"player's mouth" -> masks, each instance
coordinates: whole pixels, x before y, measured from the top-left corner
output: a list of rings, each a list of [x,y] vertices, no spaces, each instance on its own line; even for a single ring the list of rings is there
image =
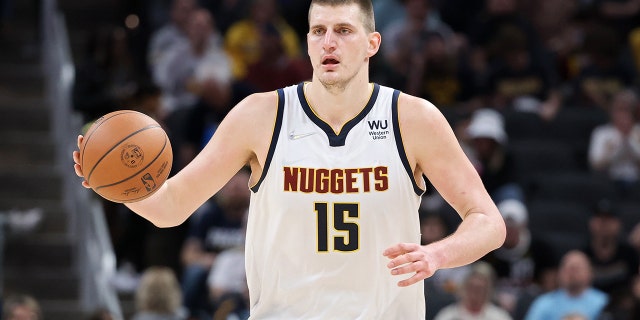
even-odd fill
[[[326,67],[333,67],[337,66],[340,62],[336,57],[331,56],[327,56],[322,59],[322,65]]]

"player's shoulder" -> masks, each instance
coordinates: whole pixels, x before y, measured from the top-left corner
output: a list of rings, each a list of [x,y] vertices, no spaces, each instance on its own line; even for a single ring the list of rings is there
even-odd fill
[[[401,122],[414,122],[423,123],[426,121],[431,123],[436,122],[442,122],[443,116],[440,110],[432,103],[425,99],[401,92],[398,97],[398,108],[399,118]]]
[[[255,115],[263,115],[266,113],[272,113],[277,110],[278,100],[278,96],[277,91],[271,91],[267,92],[254,93],[249,95],[240,101],[233,109],[239,112],[244,113],[251,113]]]

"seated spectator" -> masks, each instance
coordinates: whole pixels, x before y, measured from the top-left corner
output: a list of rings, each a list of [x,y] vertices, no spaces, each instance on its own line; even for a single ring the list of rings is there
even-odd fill
[[[459,291],[459,295],[458,302],[448,306],[443,309],[436,315],[435,320],[508,320],[512,319],[508,312],[495,305],[491,302],[493,294],[493,287],[495,276],[492,268],[489,264],[480,261],[471,265],[471,270],[465,279],[463,284]]]
[[[231,84],[233,79],[229,65],[229,58],[222,48],[220,36],[216,30],[210,13],[205,9],[195,9],[190,16],[187,27],[188,42],[174,47],[168,52],[153,74],[156,84],[161,87],[164,97],[163,107],[165,107],[167,113],[192,107],[202,98],[212,104],[227,107],[231,96]]]
[[[283,39],[276,27],[270,24],[266,24],[262,28],[259,41],[261,54],[257,61],[248,65],[246,75],[243,80],[251,87],[253,91],[260,92],[271,91],[283,87],[295,84],[305,80],[310,80],[312,75],[311,66],[309,62],[298,57],[293,58],[286,54]]]
[[[541,240],[532,238],[528,224],[529,216],[527,207],[520,200],[509,199],[498,203],[498,208],[504,218],[507,229],[507,235],[503,246],[485,256],[483,260],[489,263],[497,273],[496,288],[496,301],[498,305],[508,311],[515,318],[520,318],[533,299],[542,292],[549,290],[543,283],[548,274],[553,275],[557,263],[551,252],[551,247]]]
[[[2,320],[42,320],[43,317],[39,302],[31,295],[23,294],[12,294],[3,299],[2,312]]]
[[[543,294],[536,298],[527,313],[525,320],[573,319],[597,320],[608,302],[608,298],[607,294],[592,287],[593,272],[588,258],[582,251],[572,250],[564,255],[560,264],[559,273],[559,288],[551,292]]]
[[[622,240],[622,224],[614,203],[608,199],[602,199],[597,204],[589,221],[589,245],[585,250],[593,268],[593,286],[609,295],[610,299],[607,312],[616,315],[628,314],[629,310],[627,301],[631,299],[632,282],[638,271],[639,263],[637,254],[633,248]]]
[[[217,256],[209,275],[207,282],[210,293],[210,298],[213,304],[213,310],[214,319],[226,319],[222,315],[228,316],[232,314],[240,320],[244,320],[248,319],[249,313],[249,296],[245,270],[244,255],[244,246],[224,250]]]
[[[625,90],[616,94],[610,105],[609,112],[609,123],[596,127],[591,134],[588,157],[592,170],[605,173],[615,184],[621,196],[627,196],[627,192],[639,183],[640,175],[640,127],[635,116],[638,105],[638,97],[633,91]]]
[[[439,108],[456,107],[461,107],[476,94],[472,81],[473,76],[466,66],[460,64],[458,54],[453,50],[447,47],[447,40],[438,32],[427,32],[424,36],[424,44],[422,50],[413,53],[407,74],[406,92],[427,99]]]
[[[446,51],[455,52],[454,37],[453,31],[433,14],[431,0],[402,0],[407,15],[406,19],[401,19],[390,23],[388,27],[381,31],[387,45],[382,47],[382,51],[385,63],[389,67],[386,71],[388,78],[385,82],[392,86],[402,88],[407,88],[407,76],[413,67],[412,62],[416,54],[422,54],[430,41],[435,39],[427,35],[432,34],[438,34],[444,41]]]
[[[500,30],[491,48],[499,59],[490,67],[487,93],[490,103],[494,108],[503,109],[513,109],[519,111],[536,113],[545,120],[550,120],[554,118],[561,105],[561,95],[558,88],[557,77],[551,70],[554,70],[533,57],[532,51],[528,46],[525,34],[522,30],[514,27],[505,27]]]
[[[184,302],[192,317],[207,316],[212,312],[210,304],[206,280],[212,267],[220,253],[225,250],[243,245],[245,237],[243,224],[249,203],[250,192],[248,188],[249,176],[248,170],[242,169],[221,189],[217,195],[200,208],[189,218],[188,222],[190,229],[183,246],[181,256],[183,270],[182,283]]]
[[[487,190],[497,204],[505,199],[513,199],[524,201],[524,193],[521,187],[516,181],[514,163],[508,148],[508,139],[507,134],[504,128],[504,120],[501,114],[494,110],[490,109],[479,109],[473,113],[471,120],[467,128],[466,133],[469,141],[462,141],[470,146],[467,150],[469,158],[476,168]]]
[[[245,255],[244,244],[224,250],[218,254],[211,268],[207,282],[211,301],[213,305],[213,319],[227,319],[232,315],[239,320],[246,320],[249,316],[249,295],[245,267]],[[243,230],[246,235],[246,222],[247,216],[245,215],[243,219]]]
[[[633,66],[626,63],[621,59],[621,51],[624,44],[619,37],[611,27],[602,25],[595,25],[587,29],[582,50],[586,55],[586,64],[582,65],[579,72],[573,80],[573,91],[570,96],[572,105],[607,109],[616,94],[633,85],[636,77]]]
[[[142,278],[140,284],[135,293],[135,306],[136,310],[131,320],[182,320],[186,319],[182,305],[181,292],[177,278],[171,269],[163,267],[150,267],[143,272]]]
[[[150,37],[147,58],[148,66],[152,74],[156,72],[156,68],[163,63],[163,59],[167,58],[167,53],[175,48],[188,43],[188,30],[189,20],[192,13],[197,7],[197,0],[171,0],[170,21],[166,24],[153,32]]]
[[[492,50],[492,47],[504,28],[514,28],[523,32],[525,36],[526,46],[532,54],[531,58],[537,61],[543,61],[545,60],[543,47],[540,42],[538,34],[528,16],[520,13],[518,10],[518,0],[488,0],[484,1],[485,7],[483,11],[474,17],[468,25],[469,52],[465,59],[473,71],[475,86],[479,88],[484,88],[487,84],[488,77],[491,66],[501,59],[499,56],[500,52]]]
[[[262,53],[260,49],[260,42],[261,34],[267,24],[272,25],[277,30],[281,37],[285,54],[290,58],[295,59],[301,57],[301,50],[298,36],[294,29],[282,18],[276,5],[275,0],[253,0],[250,10],[250,14],[248,18],[238,21],[231,25],[224,35],[224,46],[231,58],[233,74],[236,79],[243,79],[246,75],[248,66],[258,61]]]

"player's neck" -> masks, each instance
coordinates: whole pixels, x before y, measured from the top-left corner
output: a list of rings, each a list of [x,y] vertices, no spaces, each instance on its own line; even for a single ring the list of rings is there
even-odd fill
[[[355,79],[344,86],[339,88],[325,86],[314,78],[314,81],[305,84],[305,96],[311,107],[319,118],[331,125],[336,132],[340,130],[344,124],[356,116],[365,107],[371,96],[373,85],[364,79],[358,81]]]

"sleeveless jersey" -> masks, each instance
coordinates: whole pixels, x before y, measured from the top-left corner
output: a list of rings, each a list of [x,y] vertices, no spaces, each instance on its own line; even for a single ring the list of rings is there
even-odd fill
[[[339,133],[335,133],[330,126],[316,115],[304,96],[304,83],[278,90],[278,108],[272,140],[261,177],[253,187],[247,228],[246,257],[247,281],[250,289],[251,319],[425,319],[425,298],[422,282],[403,288],[397,286],[397,282],[412,275],[392,276],[386,266],[390,260],[382,255],[384,249],[399,242],[420,243],[418,208],[423,191],[415,180],[406,157],[398,127],[397,102],[399,91],[373,83],[370,101],[357,116],[346,123]]]

